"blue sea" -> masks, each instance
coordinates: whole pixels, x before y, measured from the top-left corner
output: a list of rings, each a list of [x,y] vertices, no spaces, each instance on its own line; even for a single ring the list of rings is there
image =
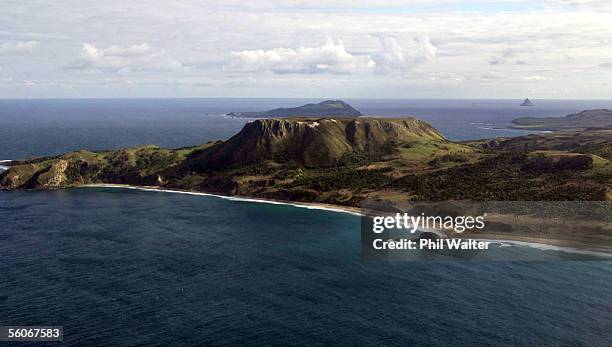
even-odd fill
[[[173,148],[200,144],[210,140],[224,140],[238,132],[249,119],[238,119],[224,116],[231,111],[259,111],[279,107],[291,107],[321,100],[317,99],[81,99],[23,100],[0,99],[0,160],[59,154],[69,151],[84,149],[112,149],[149,144]],[[526,116],[561,116],[587,109],[602,108],[612,108],[612,101],[535,100],[536,107],[520,107],[521,100],[406,100],[344,99],[350,104],[366,115],[388,117],[412,116],[428,121],[451,140],[469,140],[494,137],[523,135],[528,132],[506,129],[514,118]]]
[[[132,346],[139,345],[397,345],[612,346],[612,261],[562,261],[558,251],[511,245],[505,252],[544,254],[547,261],[454,261],[362,262],[360,258],[360,218],[350,214],[290,206],[221,199],[217,197],[109,188],[78,188],[69,190],[0,192],[0,325],[64,325],[64,345]],[[117,148],[151,143],[166,147],[188,146],[233,135],[247,120],[224,117],[226,112],[296,105],[316,100],[207,99],[143,100],[0,100],[0,160],[55,154],[82,148],[95,149]],[[517,100],[347,100],[364,113],[383,116],[412,115],[429,121],[449,138],[460,140],[521,134],[504,128],[517,116],[557,116],[590,108],[612,107],[611,102],[537,101],[534,108],[517,107]]]

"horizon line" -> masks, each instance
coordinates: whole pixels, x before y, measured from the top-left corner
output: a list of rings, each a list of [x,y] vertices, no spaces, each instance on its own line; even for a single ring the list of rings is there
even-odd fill
[[[157,97],[143,96],[141,97],[0,97],[0,101],[13,100],[152,100],[175,99],[179,100],[216,99],[251,99],[256,100],[273,99],[322,100],[412,100],[525,100],[525,98],[532,100],[559,101],[612,101],[612,98],[608,99],[582,98],[545,98],[523,97],[450,97],[446,98],[426,97],[415,98],[405,97],[374,98],[370,97],[289,97],[285,96],[279,97],[242,97],[238,96],[192,97],[175,97],[169,96]]]

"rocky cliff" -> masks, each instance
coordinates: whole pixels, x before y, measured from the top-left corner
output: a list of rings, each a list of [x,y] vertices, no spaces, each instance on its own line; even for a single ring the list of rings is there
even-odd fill
[[[508,139],[485,140],[462,143],[448,141],[428,123],[411,118],[390,119],[386,118],[298,118],[257,120],[246,124],[240,132],[226,141],[216,141],[189,148],[165,149],[149,146],[111,151],[78,151],[59,156],[2,163],[10,169],[0,173],[0,189],[51,189],[101,183],[157,186],[167,188],[296,201],[314,201],[357,206],[365,199],[433,201],[439,200],[610,200],[612,181],[611,131],[586,131],[578,133],[541,134]]]
[[[344,156],[354,153],[362,153],[372,155],[383,154],[399,144],[421,139],[444,141],[444,137],[428,123],[412,118],[384,119],[369,118],[347,119],[321,118],[299,118],[297,119],[262,119],[247,123],[241,131],[227,141],[211,148],[200,155],[191,159],[191,163],[199,163],[217,168],[254,162],[267,159],[282,162],[293,161],[297,163],[312,167],[336,164]]]

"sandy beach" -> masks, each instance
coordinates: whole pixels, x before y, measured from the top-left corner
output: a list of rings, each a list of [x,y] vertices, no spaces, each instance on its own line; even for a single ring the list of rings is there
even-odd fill
[[[362,216],[361,209],[357,207],[320,203],[300,202],[296,202],[268,199],[263,199],[240,196],[231,196],[214,193],[199,192],[175,189],[161,188],[157,186],[138,186],[123,184],[88,184],[76,187],[91,187],[114,188],[132,189],[148,191],[152,191],[174,193],[205,196],[211,196],[234,201],[238,201],[284,205],[288,205],[303,208],[331,211],[350,214],[358,216]]]
[[[593,254],[605,256],[612,256],[612,246],[586,243],[575,240],[557,239],[551,239],[504,233],[474,233],[462,235],[463,238],[468,238],[484,240],[488,240],[511,243],[517,245],[543,249],[556,250],[577,253]],[[155,186],[138,186],[123,184],[89,184],[77,187],[88,188],[86,187],[132,189],[146,191],[185,194],[189,195],[210,196],[235,201],[295,206],[301,208],[330,211],[342,213],[346,213],[357,216],[363,216],[361,209],[357,207],[320,203],[295,202],[267,199],[262,199],[239,196],[230,196],[213,193],[198,192],[183,190],[162,188]]]

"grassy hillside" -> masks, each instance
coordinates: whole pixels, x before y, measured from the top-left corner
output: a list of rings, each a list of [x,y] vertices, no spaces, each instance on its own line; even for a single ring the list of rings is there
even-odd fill
[[[263,160],[273,160],[280,163],[288,163],[292,162],[309,167],[315,167],[336,164],[348,155],[361,154],[377,157],[394,154],[398,145],[418,141],[429,141],[446,142],[444,138],[437,130],[427,123],[413,118],[391,119],[357,118],[349,119],[317,118],[297,118],[295,119],[262,119],[247,123],[240,132],[225,142],[194,156],[185,164],[195,170],[219,170],[233,165],[250,163]]]
[[[401,200],[611,200],[612,168],[610,153],[612,138],[610,131],[548,134],[460,143],[448,141],[427,123],[412,118],[394,119],[361,118],[357,119],[322,119],[302,118],[258,120],[247,124],[237,135],[226,141],[210,142],[200,146],[177,149],[164,149],[151,146],[100,152],[79,151],[60,156],[27,160],[11,164],[11,168],[0,175],[0,187],[7,189],[43,189],[67,187],[93,183],[123,183],[297,201],[315,201],[357,206],[364,199]]]

